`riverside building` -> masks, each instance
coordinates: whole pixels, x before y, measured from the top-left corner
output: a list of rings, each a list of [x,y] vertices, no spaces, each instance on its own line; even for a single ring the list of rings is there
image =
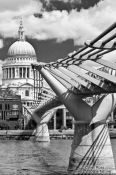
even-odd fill
[[[21,97],[17,95],[9,93],[8,94],[8,89],[6,93],[5,91],[5,95],[4,92],[0,94],[0,129],[6,129],[6,130],[10,129],[14,130],[15,129],[23,129],[23,125],[22,108]]]
[[[33,88],[33,71],[31,65],[32,63],[36,63],[37,61],[35,50],[31,44],[25,40],[25,37],[23,28],[22,21],[21,21],[18,32],[18,40],[11,45],[8,50],[8,55],[3,66],[2,67],[3,74],[2,85],[2,89],[4,89],[8,87],[14,92],[18,95],[22,95],[21,96],[22,103],[28,106],[32,105],[33,101]]]

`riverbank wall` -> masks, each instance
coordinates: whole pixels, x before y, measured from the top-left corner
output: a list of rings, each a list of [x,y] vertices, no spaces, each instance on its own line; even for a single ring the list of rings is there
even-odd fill
[[[9,139],[24,140],[26,140],[31,139],[35,137],[35,131],[33,130],[0,130],[0,140]],[[51,139],[73,139],[74,130],[65,130],[61,132],[60,130],[60,132],[57,130],[49,130],[50,138]]]
[[[9,139],[23,140],[27,140],[31,139],[35,137],[35,131],[33,130],[0,130],[0,140]],[[57,131],[59,130],[50,130],[49,129],[50,139],[73,139],[74,130],[68,129],[70,130]],[[116,139],[116,129],[109,129],[110,135],[111,138],[114,139],[112,138]]]

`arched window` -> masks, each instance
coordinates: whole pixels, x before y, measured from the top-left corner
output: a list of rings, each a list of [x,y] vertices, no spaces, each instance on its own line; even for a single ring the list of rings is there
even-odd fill
[[[25,96],[29,96],[29,90],[25,90]]]

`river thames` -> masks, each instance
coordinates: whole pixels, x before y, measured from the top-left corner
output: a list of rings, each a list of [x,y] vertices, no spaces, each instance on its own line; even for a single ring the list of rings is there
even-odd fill
[[[15,141],[1,140],[0,143],[0,175],[65,175],[67,174],[67,170],[69,158],[71,147],[72,140],[53,140],[52,139],[50,143],[44,143],[29,141]],[[116,159],[116,139],[112,139],[113,151],[115,155],[115,161]]]

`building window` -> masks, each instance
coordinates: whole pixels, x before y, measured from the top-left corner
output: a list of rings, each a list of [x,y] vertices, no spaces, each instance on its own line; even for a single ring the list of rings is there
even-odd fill
[[[0,110],[2,110],[2,104],[0,104]]]
[[[5,110],[10,110],[10,105],[9,104],[5,104]]]
[[[9,78],[11,78],[11,68],[9,68]]]
[[[19,68],[19,75],[21,79],[22,77],[22,68]]]
[[[12,68],[13,77],[11,78],[15,78],[15,68]]]
[[[4,111],[4,115],[3,120],[5,120],[6,116],[6,111]]]
[[[5,104],[5,110],[7,110],[7,104]]]
[[[7,109],[10,110],[10,105],[8,103]]]
[[[27,78],[29,78],[29,68],[27,68]]]
[[[6,68],[6,79],[8,79],[8,68]]]
[[[29,96],[29,90],[26,90],[25,92],[25,96]]]
[[[23,78],[26,78],[26,68],[23,68]]]

